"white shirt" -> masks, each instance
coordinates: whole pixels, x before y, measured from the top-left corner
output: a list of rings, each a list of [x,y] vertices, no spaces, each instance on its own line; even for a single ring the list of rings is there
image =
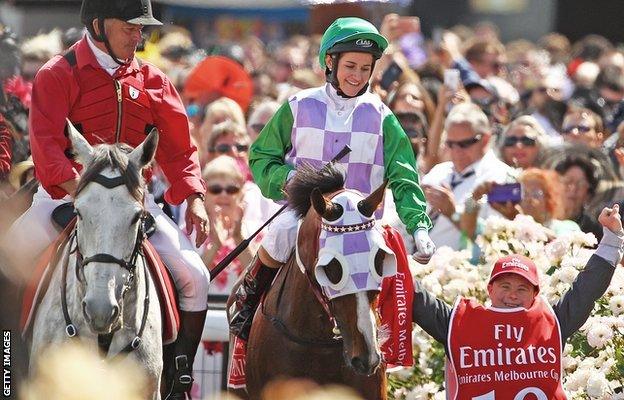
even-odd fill
[[[457,212],[462,213],[464,209],[464,203],[478,185],[486,181],[493,181],[499,183],[503,183],[509,180],[513,173],[513,169],[497,158],[493,151],[489,150],[482,159],[474,163],[461,172],[461,175],[470,175],[458,180],[457,174],[451,161],[441,163],[434,166],[428,174],[423,177],[422,184],[434,186],[445,186],[451,189],[451,182],[455,173],[455,181],[461,181],[452,190],[454,196]],[[433,220],[433,227],[429,234],[437,247],[448,246],[457,251],[460,247],[461,232],[449,218],[441,214]],[[491,215],[501,215],[486,204],[480,209],[479,217],[486,218]],[[431,216],[431,211],[428,205],[428,211]],[[467,174],[472,170],[475,174]]]
[[[95,45],[89,33],[87,33],[86,36],[88,44],[95,56],[98,63],[108,74],[112,76],[117,70],[120,66],[108,53],[101,50]]]

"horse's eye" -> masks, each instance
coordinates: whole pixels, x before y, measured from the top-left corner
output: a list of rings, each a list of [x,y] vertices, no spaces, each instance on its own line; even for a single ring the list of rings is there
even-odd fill
[[[343,270],[341,265],[336,259],[332,259],[324,268],[325,269],[325,273],[329,281],[334,285],[340,282],[342,278]]]

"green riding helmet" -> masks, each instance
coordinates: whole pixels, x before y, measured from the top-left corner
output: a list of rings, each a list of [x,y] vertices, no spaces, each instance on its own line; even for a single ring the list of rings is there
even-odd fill
[[[372,54],[375,60],[381,57],[388,45],[387,39],[381,35],[375,26],[369,22],[363,19],[355,17],[345,17],[336,19],[326,30],[322,37],[319,54],[319,61],[322,68],[326,68],[325,57],[328,54],[340,53],[349,51],[360,52],[364,52]]]

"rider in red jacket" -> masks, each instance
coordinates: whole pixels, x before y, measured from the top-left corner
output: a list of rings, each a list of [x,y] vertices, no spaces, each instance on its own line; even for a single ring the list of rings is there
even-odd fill
[[[28,250],[10,249],[11,255],[22,252],[22,266],[29,255],[39,254],[58,234],[50,220],[50,214],[58,205],[72,200],[78,181],[80,166],[71,159],[69,139],[65,136],[66,119],[70,120],[91,144],[120,142],[135,146],[141,143],[154,126],[159,130],[159,144],[155,159],[171,184],[164,198],[173,205],[187,201],[186,223],[190,231],[197,230],[197,246],[207,238],[207,217],[203,202],[205,184],[202,179],[196,147],[191,142],[188,120],[182,103],[174,87],[165,74],[152,65],[135,59],[136,48],[142,38],[142,26],[162,24],[152,16],[150,0],[82,0],[81,19],[89,32],[65,54],[56,56],[41,68],[34,81],[30,114],[30,138],[36,176],[41,185],[33,200],[33,206],[12,226],[8,236],[13,243],[27,244]],[[209,273],[187,236],[157,207],[152,195],[146,195],[145,207],[156,219],[156,232],[149,239],[170,269],[179,293],[181,328],[174,348],[177,370],[172,372],[172,390],[167,399],[183,399],[191,386],[191,369],[203,329],[207,305]]]

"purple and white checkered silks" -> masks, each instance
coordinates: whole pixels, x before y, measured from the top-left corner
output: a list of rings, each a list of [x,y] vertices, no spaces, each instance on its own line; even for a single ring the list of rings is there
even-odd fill
[[[352,151],[338,162],[346,171],[345,188],[357,190],[368,195],[383,183],[384,177],[383,138],[383,120],[391,112],[377,96],[370,93],[351,99],[341,99],[339,105],[326,91],[332,90],[329,84],[323,87],[304,90],[299,92],[289,100],[294,119],[291,136],[292,149],[285,155],[286,162],[297,167],[304,163],[320,168],[328,162],[348,144]],[[382,209],[376,215],[380,219]]]
[[[319,253],[317,263],[314,268],[315,276],[326,296],[330,299],[358,292],[373,290],[380,290],[383,277],[396,275],[396,256],[386,244],[380,228],[374,218],[369,218],[361,214],[357,208],[358,202],[364,199],[358,191],[346,190],[332,198],[332,202],[341,205],[343,209],[343,214],[338,220],[332,221],[322,220],[322,227],[319,240]],[[328,278],[325,273],[325,267],[333,258],[342,266],[342,275],[340,281],[334,284]],[[382,276],[378,274],[375,268],[375,256],[379,249],[385,253]]]

